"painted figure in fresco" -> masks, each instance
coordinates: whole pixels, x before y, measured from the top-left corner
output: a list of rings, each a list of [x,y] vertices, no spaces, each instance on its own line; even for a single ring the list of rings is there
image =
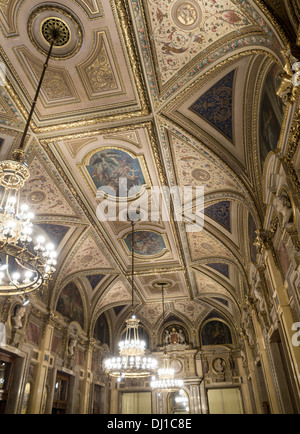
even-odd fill
[[[230,331],[227,325],[220,321],[211,321],[205,325],[202,331],[202,345],[222,345],[231,344],[232,340]]]
[[[135,234],[135,253],[141,255],[153,255],[161,253],[166,247],[163,236],[154,232],[148,231],[137,231]],[[125,239],[125,241],[130,251],[131,251],[131,243],[132,237],[131,232]]]
[[[105,192],[113,196],[122,197],[127,196],[130,190],[134,190],[139,191],[140,187],[146,183],[138,160],[132,157],[124,151],[117,149],[105,149],[95,153],[90,160],[89,165],[86,167],[97,189]],[[122,185],[120,189],[120,179],[122,181]],[[124,181],[122,180],[126,180],[126,186]],[[123,187],[124,183],[124,191],[122,191]]]
[[[79,292],[75,284],[71,282],[63,289],[59,297],[56,309],[59,313],[68,318],[72,321],[77,321],[83,329],[84,327],[84,318],[83,307],[81,297]]]

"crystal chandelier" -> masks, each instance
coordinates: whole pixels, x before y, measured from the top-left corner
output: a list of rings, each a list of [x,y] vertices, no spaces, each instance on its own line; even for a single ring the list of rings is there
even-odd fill
[[[176,390],[181,388],[185,385],[183,379],[175,378],[175,371],[170,365],[170,359],[167,353],[166,343],[164,343],[164,355],[162,361],[162,367],[157,371],[158,377],[153,376],[150,384],[151,388],[155,390],[168,391]],[[154,285],[157,287],[161,287],[162,293],[163,318],[163,325],[165,321],[164,296],[164,288],[169,282],[158,282]]]
[[[44,237],[40,236],[33,243],[33,226],[32,221],[34,217],[26,203],[21,204],[21,190],[31,174],[25,161],[24,148],[26,137],[41,87],[52,51],[59,37],[59,32],[54,24],[48,42],[50,46],[30,112],[19,147],[13,153],[13,159],[0,162],[0,191],[2,195],[0,203],[0,295],[21,295],[25,303],[28,299],[27,294],[38,289],[50,280],[55,270],[56,260],[56,253],[52,244],[46,244]]]
[[[120,381],[126,378],[139,378],[148,377],[152,375],[156,372],[158,363],[156,359],[145,354],[146,345],[144,341],[139,338],[139,321],[134,314],[126,322],[126,327],[124,340],[119,343],[119,356],[106,359],[104,362],[104,370],[112,377],[116,377]],[[131,219],[132,231],[132,274],[131,278],[132,286],[132,311],[134,311],[134,227],[135,221]]]

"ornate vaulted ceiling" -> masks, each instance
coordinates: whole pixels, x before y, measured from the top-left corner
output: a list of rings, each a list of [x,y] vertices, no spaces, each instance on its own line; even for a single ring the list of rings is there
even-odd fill
[[[187,232],[186,222],[166,221],[159,214],[156,221],[145,220],[137,225],[136,275],[138,314],[145,325],[152,328],[162,320],[161,296],[154,283],[162,278],[171,284],[166,290],[167,312],[194,327],[213,310],[223,315],[237,328],[247,285],[248,270],[253,253],[254,230],[260,227],[264,209],[263,164],[280,139],[280,128],[284,115],[284,107],[274,93],[285,60],[281,52],[287,45],[286,36],[267,6],[257,0],[131,0],[73,0],[46,2],[38,0],[0,0],[0,33],[1,55],[6,67],[7,85],[0,87],[1,159],[8,158],[19,141],[44,63],[47,46],[43,37],[45,19],[50,17],[64,21],[70,33],[70,41],[66,46],[55,48],[41,91],[27,143],[27,160],[32,175],[22,194],[35,213],[35,222],[39,232],[50,236],[57,246],[59,257],[55,280],[40,300],[54,310],[59,292],[67,285],[75,285],[81,294],[85,315],[85,332],[101,313],[109,310],[114,317],[120,312],[120,322],[125,316],[131,304],[130,279],[131,262],[130,225],[125,221],[100,221],[97,208],[103,197],[99,192],[105,183],[115,187],[120,176],[128,177],[129,185],[137,188],[143,210],[150,200],[145,193],[158,186],[205,186],[205,223],[203,231]],[[120,206],[123,196],[118,192]]]

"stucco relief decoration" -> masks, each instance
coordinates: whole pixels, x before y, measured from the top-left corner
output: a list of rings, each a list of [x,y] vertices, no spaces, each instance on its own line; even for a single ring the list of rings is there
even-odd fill
[[[211,0],[205,2],[201,1],[189,0],[184,1],[180,0],[175,1],[165,0],[149,0],[149,12],[151,21],[152,33],[154,37],[157,59],[160,66],[162,84],[164,84],[177,73],[185,65],[197,55],[210,45],[217,41],[222,37],[232,32],[235,32],[242,28],[251,24],[249,20],[239,9],[233,2],[226,0],[219,2]]]
[[[177,165],[177,170],[180,181],[183,185],[196,186],[201,182],[201,186],[203,186],[206,193],[211,191],[228,189],[227,190],[241,191],[240,187],[233,177],[228,173],[221,169],[220,164],[204,151],[200,154],[177,137],[173,137],[172,143]]]
[[[41,96],[44,100],[45,104],[49,105],[53,104],[57,104],[58,101],[63,101],[66,103],[71,103],[78,102],[79,100],[76,90],[73,86],[69,72],[63,68],[49,66],[43,82]],[[24,47],[17,48],[17,53],[19,60],[24,66],[25,71],[30,81],[33,82],[33,87],[36,86],[43,70],[43,62],[33,55]]]
[[[203,274],[197,273],[196,278],[196,282],[199,296],[212,295],[217,295],[215,294],[221,295],[225,295],[230,298],[230,294],[226,289],[211,278],[206,276]]]
[[[188,301],[183,302],[176,302],[175,305],[175,310],[183,314],[193,323],[197,320],[203,311],[204,309],[200,304],[196,303],[193,301]]]
[[[197,233],[188,233],[188,239],[190,250],[191,257],[194,261],[199,259],[206,258],[212,258],[219,257],[228,258],[232,258],[232,256],[228,250],[216,239],[206,232],[204,231]]]
[[[273,204],[281,219],[282,224],[281,222],[283,228],[289,223],[291,222],[293,211],[292,205],[287,193],[283,192],[275,197]]]
[[[280,75],[281,82],[279,87],[277,91],[277,95],[281,98],[284,104],[288,104],[288,103],[296,101],[297,94],[299,90],[300,82],[300,62],[292,55],[290,47],[288,47],[287,50],[282,51],[282,54],[285,60],[285,64],[283,70],[283,71]]]
[[[145,321],[154,326],[155,324],[161,316],[162,314],[162,306],[157,304],[150,304],[144,306],[139,310],[138,315],[145,319]]]
[[[90,98],[94,98],[100,96],[105,92],[120,91],[121,87],[113,70],[112,64],[116,61],[111,59],[113,54],[109,52],[107,37],[104,32],[98,32],[96,36],[96,45],[90,57],[81,64],[78,68],[87,92]]]
[[[76,249],[72,254],[70,261],[66,268],[65,274],[67,275],[83,269],[91,269],[106,268],[110,268],[110,265],[105,256],[100,250],[94,239],[90,235],[83,242],[78,245]]]
[[[3,24],[8,34],[12,35],[16,33],[17,29],[16,22],[16,16],[15,12],[20,1],[21,0],[0,0],[0,11],[3,18],[2,17]]]
[[[98,306],[97,306],[99,311],[100,310],[105,306],[107,306],[113,303],[116,303],[121,304],[121,302],[125,302],[130,300],[131,296],[128,290],[122,282],[117,282],[106,292],[105,293],[103,297],[102,296]]]
[[[30,178],[23,189],[22,192],[24,202],[30,203],[30,206],[33,212],[37,214],[60,215],[74,216],[74,211],[69,204],[64,195],[60,192],[47,172],[44,166],[36,156],[30,164]]]
[[[171,325],[166,328],[163,333],[163,339],[165,344],[168,345],[188,345],[189,341],[188,340],[188,335],[186,331],[183,326],[177,325]]]

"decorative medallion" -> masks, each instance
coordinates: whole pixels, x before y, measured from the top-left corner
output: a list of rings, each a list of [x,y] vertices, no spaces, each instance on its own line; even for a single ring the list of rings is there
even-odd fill
[[[177,27],[184,31],[190,31],[195,29],[203,24],[204,12],[200,3],[194,0],[183,1],[181,0],[177,0],[171,8],[171,17]]]
[[[29,203],[33,204],[42,203],[46,198],[46,194],[44,192],[40,191],[33,191],[33,192],[29,194],[27,199]]]
[[[212,363],[213,370],[218,374],[225,372],[227,364],[225,359],[220,357],[218,357],[214,359]]]
[[[203,169],[199,168],[194,168],[196,169],[193,169],[191,174],[194,179],[198,181],[209,181],[211,177],[210,176],[208,172]]]
[[[82,45],[82,31],[78,21],[72,13],[62,8],[54,6],[42,6],[34,10],[29,19],[28,24],[28,33],[32,43],[38,50],[44,54],[48,52],[52,37],[53,31],[58,33],[58,38],[53,48],[52,57],[58,60],[68,58],[74,56],[78,52]]]
[[[70,30],[68,26],[63,20],[55,18],[49,18],[45,20],[44,21],[41,26],[41,32],[45,40],[46,40],[50,45],[52,40],[54,30],[59,35],[57,40],[55,42],[55,46],[57,46],[61,47],[66,45],[69,43],[71,34],[70,35]]]

